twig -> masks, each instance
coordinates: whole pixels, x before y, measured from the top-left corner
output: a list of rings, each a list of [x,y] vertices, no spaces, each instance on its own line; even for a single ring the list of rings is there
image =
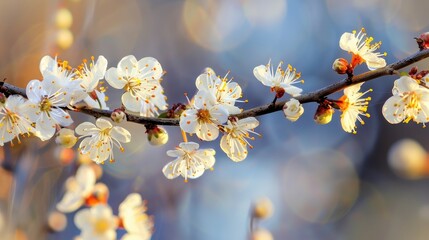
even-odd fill
[[[369,81],[383,76],[397,74],[398,70],[408,66],[421,60],[429,57],[429,49],[420,51],[406,58],[386,66],[382,68],[356,75],[350,79],[346,78],[338,82],[312,92],[304,94],[294,98],[302,103],[317,102],[321,99],[331,94],[339,91],[349,86],[363,82]],[[283,107],[286,101],[281,101],[279,102],[271,103],[246,110],[241,113],[232,116],[239,119],[253,116],[254,117],[282,110]],[[179,119],[144,117],[131,114],[127,114],[127,121],[142,124],[167,125],[179,125]],[[112,113],[112,110],[106,110],[83,108],[81,108],[73,111],[75,111],[96,117],[110,117]],[[5,82],[0,89],[1,92],[7,95],[18,94],[26,97],[25,89],[20,88]],[[66,110],[70,109],[64,108]]]

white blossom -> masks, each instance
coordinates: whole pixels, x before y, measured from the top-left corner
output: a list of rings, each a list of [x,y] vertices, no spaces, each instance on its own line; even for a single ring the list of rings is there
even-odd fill
[[[50,139],[55,133],[57,125],[64,126],[68,126],[74,122],[68,112],[62,109],[62,107],[66,107],[71,101],[71,94],[67,92],[67,88],[59,88],[47,80],[42,81],[36,80],[31,80],[26,87],[26,93],[29,101],[28,102],[26,112],[31,120],[36,124],[35,129],[39,132],[39,136],[42,141]]]
[[[34,133],[38,135],[35,129],[32,127],[31,122],[28,118],[25,113],[26,107],[26,100],[22,96],[18,95],[10,95],[0,107],[0,146],[2,146],[7,142],[12,141],[16,137],[20,144],[20,135]]]
[[[199,177],[203,174],[205,170],[210,169],[214,166],[215,162],[215,149],[199,149],[199,144],[192,142],[182,142],[175,150],[171,150],[167,151],[167,155],[176,159],[164,166],[163,171],[164,175],[169,179],[173,179],[181,175],[185,180],[186,182],[188,178],[194,179]]]
[[[370,44],[374,41],[372,37],[368,37],[364,28],[362,28],[360,32],[356,34],[356,31],[351,32],[353,33],[346,32],[342,35],[339,42],[340,48],[344,50],[353,54],[352,61],[351,63],[353,67],[362,63],[365,62],[370,70],[372,70],[386,66],[386,61],[381,57],[386,56],[386,53],[382,53],[376,52],[381,46],[381,41],[373,44]]]
[[[81,230],[80,236],[82,240],[116,240],[117,218],[113,215],[112,210],[108,205],[100,204],[87,209],[84,209],[77,212],[74,218],[75,225]]]
[[[81,165],[78,169],[75,176],[69,178],[66,182],[66,192],[60,202],[56,206],[59,211],[67,213],[75,211],[79,208],[84,204],[86,199],[90,197],[94,190],[96,180],[96,176],[94,171],[90,165]]]
[[[128,130],[118,126],[114,126],[107,120],[101,118],[97,119],[97,120],[95,125],[90,122],[85,122],[76,127],[75,132],[83,138],[82,142],[80,144],[79,148],[81,153],[84,154],[89,153],[91,159],[98,164],[102,163],[108,159],[111,161],[114,161],[113,150],[114,145],[124,152],[124,149],[120,143],[128,143],[131,139],[131,135]]]
[[[128,195],[126,199],[119,205],[119,216],[124,227],[127,233],[121,240],[127,239],[148,240],[151,238],[153,229],[153,222],[150,216],[145,213],[147,209],[144,202],[141,197],[139,193],[133,193]]]
[[[106,73],[106,81],[113,87],[117,89],[124,89],[125,92],[122,96],[122,102],[127,110],[140,113],[141,116],[150,117],[158,116],[158,109],[163,110],[167,109],[167,103],[160,82],[163,72],[161,65],[155,58],[145,57],[138,61],[134,56],[130,55],[121,59],[117,68],[111,67]]]
[[[247,146],[253,148],[247,139],[255,140],[250,136],[249,132],[254,134],[259,135],[253,131],[259,124],[258,120],[252,116],[247,118],[232,121],[228,119],[227,125],[223,126],[224,135],[221,139],[220,144],[221,149],[227,154],[230,159],[236,162],[242,161],[246,158],[248,153]]]
[[[410,77],[406,76],[402,76],[402,77],[394,81],[394,86],[392,91],[393,95],[384,103],[382,111],[383,115],[388,122],[392,124],[396,124],[402,122],[407,123],[412,120],[418,123],[422,123],[424,124],[429,121],[429,89],[426,88],[418,84],[417,81]]]
[[[232,79],[228,80],[226,76],[222,79],[215,75],[215,74],[212,70],[204,73],[198,76],[196,80],[196,86],[199,91],[204,91],[209,94],[212,95],[211,99],[215,100],[211,105],[215,105],[219,104],[227,110],[229,114],[237,114],[241,112],[241,109],[235,106],[235,104],[242,95],[242,90],[240,86],[236,82],[232,82]],[[201,99],[196,98],[195,101],[199,101]]]
[[[302,91],[303,90],[293,85],[300,82],[304,80],[300,80],[301,74],[295,71],[297,70],[290,65],[289,64],[285,71],[282,68],[283,61],[282,63],[281,61],[275,71],[273,69],[270,62],[266,65],[262,65],[255,67],[253,71],[254,75],[260,82],[266,86],[271,87],[271,90],[276,92],[283,91],[288,94],[292,96],[299,96]]]
[[[206,141],[210,141],[214,140],[218,137],[219,133],[219,129],[218,125],[220,125],[226,122],[228,117],[228,111],[221,105],[213,105],[214,100],[213,96],[204,91],[199,91],[195,97],[195,101],[193,105],[190,109],[185,110],[181,115],[179,124],[182,130],[188,133],[195,133],[201,139]]]
[[[104,78],[106,72],[107,66],[108,63],[106,58],[103,56],[99,56],[96,62],[94,62],[94,57],[91,57],[91,61],[88,66],[86,59],[75,71],[76,77],[76,78],[80,79],[82,88],[88,93],[89,93],[95,90],[98,85],[100,80]]]
[[[361,116],[370,117],[370,116],[367,112],[368,104],[372,97],[361,98],[368,92],[372,91],[372,88],[364,92],[359,92],[360,89],[363,83],[362,83],[347,87],[344,91],[344,95],[336,102],[342,112],[341,117],[341,124],[344,131],[351,133],[356,133],[356,121],[359,121],[363,126],[364,122]]]
[[[287,101],[283,107],[283,112],[286,118],[293,122],[297,121],[302,114],[304,113],[304,109],[299,101],[293,98],[288,101]]]
[[[75,73],[72,70],[67,61],[61,61],[56,58],[58,57],[53,58],[49,56],[44,56],[41,60],[39,68],[43,76],[43,80],[52,84],[54,88],[63,90],[70,94],[70,105],[73,105],[83,100],[87,95],[81,85],[82,79],[76,79]]]
[[[75,78],[81,80],[81,86],[85,91],[88,95],[82,100],[91,108],[98,108],[107,110],[109,109],[106,104],[104,91],[101,91],[97,88],[100,82],[100,80],[104,78],[108,64],[107,59],[103,56],[99,56],[96,62],[94,62],[94,57],[91,57],[91,61],[88,66],[87,61],[88,60],[84,60],[82,64],[75,69]]]

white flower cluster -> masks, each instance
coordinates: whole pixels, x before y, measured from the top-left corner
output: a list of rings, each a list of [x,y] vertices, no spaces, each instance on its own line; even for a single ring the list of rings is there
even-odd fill
[[[108,204],[109,189],[102,183],[96,183],[96,175],[91,165],[81,165],[78,169],[76,175],[66,180],[66,192],[62,199],[57,205],[57,209],[64,213],[74,212],[83,206],[89,207],[80,210],[75,214],[74,219],[75,225],[82,231],[78,239],[85,240],[101,239],[104,240],[113,240],[117,239],[116,229],[125,229],[127,232],[120,240],[147,240],[151,238],[153,230],[153,221],[151,216],[147,215],[146,210],[146,204],[138,193],[131,193],[126,198],[119,206],[119,211],[118,216],[113,215],[112,209]]]
[[[138,112],[142,116],[149,117],[158,116],[158,109],[165,110],[167,106],[160,82],[163,73],[161,66],[155,58],[144,58],[139,61],[133,56],[124,57],[119,63],[117,68],[110,68],[106,73],[107,65],[107,59],[100,55],[96,62],[94,56],[89,63],[85,60],[77,68],[72,68],[67,61],[63,61],[46,55],[40,62],[40,71],[44,80],[31,80],[26,87],[26,95],[28,99],[18,95],[12,95],[7,98],[2,95],[0,102],[0,146],[17,138],[18,143],[22,142],[19,136],[33,134],[43,141],[50,140],[58,130],[57,142],[66,147],[73,147],[77,140],[71,130],[59,130],[63,127],[71,126],[73,121],[67,110],[78,110],[83,106],[91,108],[109,109],[106,104],[107,97],[104,93],[105,89],[100,81],[105,78],[109,84],[115,88],[123,88],[125,92],[122,98],[122,103],[125,107],[124,111],[133,112]],[[114,147],[124,150],[121,144],[130,142],[131,136],[127,130],[121,127],[112,125],[107,119],[97,119],[96,123],[86,122],[80,124],[75,130],[82,140],[79,149],[81,153],[89,153],[92,160],[99,164],[107,160],[114,161],[113,152]],[[114,111],[116,117],[112,119],[117,122],[127,118],[123,111]]]
[[[232,160],[237,162],[244,160],[247,156],[247,146],[252,147],[246,139],[253,139],[249,133],[258,134],[252,131],[259,125],[258,119],[251,117],[240,119],[230,116],[239,113],[243,110],[235,106],[235,102],[243,102],[238,100],[242,95],[242,90],[238,83],[228,80],[226,76],[222,78],[216,75],[213,70],[209,69],[197,77],[196,84],[198,91],[180,117],[180,127],[184,133],[196,134],[199,139],[206,141],[212,141],[218,138],[219,132],[223,133],[220,143],[221,148],[228,156]],[[196,178],[202,175],[205,170],[213,168],[215,161],[214,157],[215,153],[214,149],[199,149],[199,144],[192,142],[186,142],[186,138],[175,150],[168,151],[166,155],[177,158],[168,164],[163,168],[163,173],[167,178],[172,179],[181,176],[185,178],[185,182],[189,178]]]
[[[75,68],[71,67],[68,62],[45,56],[40,63],[40,70],[44,80],[31,80],[26,87],[26,98],[19,95],[6,96],[0,93],[0,146],[15,139],[20,143],[22,136],[33,134],[44,141],[50,139],[57,133],[56,142],[64,147],[71,148],[80,140],[79,149],[80,154],[88,154],[90,159],[98,164],[115,161],[113,153],[115,148],[124,151],[122,144],[131,142],[131,133],[123,127],[115,126],[108,120],[99,117],[94,123],[86,122],[81,123],[73,130],[65,128],[72,125],[73,121],[68,111],[72,110],[79,111],[82,107],[107,110],[105,89],[101,80],[105,79],[111,87],[124,90],[122,97],[122,107],[109,112],[114,123],[120,123],[130,117],[135,120],[137,117],[178,119],[184,142],[180,143],[175,149],[167,152],[168,156],[175,158],[162,169],[164,174],[169,180],[181,176],[186,180],[199,177],[208,169],[213,169],[215,162],[215,149],[200,149],[198,143],[187,141],[187,135],[196,135],[201,141],[215,141],[221,134],[220,147],[232,161],[241,162],[248,156],[248,148],[254,148],[250,143],[258,133],[253,131],[260,123],[255,117],[259,114],[277,110],[282,106],[285,117],[292,122],[297,121],[304,112],[302,102],[315,101],[312,94],[301,95],[303,90],[296,85],[304,82],[299,72],[289,64],[285,70],[281,61],[274,70],[270,60],[266,65],[256,66],[253,70],[254,77],[276,94],[272,104],[242,114],[242,109],[236,106],[242,96],[242,89],[239,84],[226,77],[217,76],[213,70],[208,68],[196,78],[195,84],[198,91],[185,105],[181,103],[168,107],[161,82],[164,72],[162,66],[155,58],[147,57],[137,60],[135,56],[130,55],[121,59],[116,67],[107,68],[108,62],[103,56],[99,56],[96,61],[94,57]],[[371,97],[364,96],[373,89],[361,92],[362,82],[357,83],[353,75],[355,67],[365,63],[370,70],[386,67],[385,54],[378,52],[382,42],[373,43],[373,38],[367,36],[364,28],[359,32],[355,31],[343,33],[339,41],[340,48],[351,54],[350,64],[344,57],[334,61],[333,68],[337,73],[349,75],[345,83],[350,85],[344,88],[344,94],[339,99],[333,100],[322,94],[317,101],[319,105],[314,116],[315,121],[320,124],[326,124],[331,121],[335,109],[341,111],[340,121],[344,132],[356,133],[357,122],[364,124],[364,117],[370,116],[367,112]],[[403,74],[394,84],[391,97],[384,104],[382,112],[387,121],[393,124],[414,121],[425,125],[429,120],[429,71],[418,72],[414,67],[408,74]],[[72,181],[78,186],[67,193],[58,207],[64,211],[71,211],[79,207],[93,191],[94,180],[85,180],[89,186],[79,183],[79,178]],[[145,124],[149,144],[156,145],[163,145],[169,140],[168,133],[163,127],[152,124]],[[280,103],[275,102],[286,94],[290,98]]]

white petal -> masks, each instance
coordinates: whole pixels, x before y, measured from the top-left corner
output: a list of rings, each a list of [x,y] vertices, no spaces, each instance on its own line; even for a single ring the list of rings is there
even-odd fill
[[[44,95],[44,91],[42,88],[42,86],[41,81],[37,80],[32,80],[27,84],[26,91],[27,97],[30,101],[34,103],[38,103],[40,102],[43,95]]]
[[[402,76],[402,77],[394,81],[394,88],[398,90],[401,93],[411,91],[413,91],[419,88],[419,86],[417,82],[413,78],[406,76]]]
[[[130,55],[123,57],[118,64],[118,69],[119,69],[124,72],[131,72],[134,67],[135,69],[138,65],[137,59],[133,55]]]
[[[184,151],[191,152],[198,149],[199,148],[199,144],[194,142],[183,142],[179,144],[179,147],[183,149]]]
[[[168,156],[172,157],[176,157],[174,158],[182,156],[186,153],[184,151],[180,149],[175,149],[177,150],[169,150],[166,152]]]
[[[219,133],[219,130],[217,125],[213,123],[200,123],[196,128],[196,135],[201,139],[205,141],[210,141],[214,140],[218,137]]]
[[[98,132],[98,129],[93,123],[89,122],[83,122],[76,127],[75,132],[79,135],[87,135],[93,133]]]
[[[41,61],[39,66],[39,70],[43,76],[46,71],[51,71],[55,68],[57,68],[57,61],[51,57],[47,55],[41,59]]]
[[[228,111],[224,108],[221,106],[215,106],[210,109],[210,115],[215,119],[216,123],[217,124],[221,124],[225,123],[228,119]]]
[[[240,162],[246,158],[248,153],[246,144],[244,144],[237,139],[234,138],[227,134],[222,137],[220,144],[221,149],[225,152],[230,159],[236,162]]]
[[[188,109],[183,112],[180,118],[180,120],[179,124],[181,129],[188,133],[195,133],[198,124],[197,113],[198,111],[195,109]]]
[[[40,132],[39,133],[38,137],[43,141],[45,141],[49,139],[55,134],[56,128],[56,122],[50,117],[45,113],[47,112],[42,112],[40,115],[40,116],[36,123],[36,131]]]
[[[200,149],[202,150],[198,150],[194,155],[194,158],[199,161],[202,162],[205,168],[205,169],[209,169],[213,167],[215,163],[215,159],[214,154],[215,156],[215,150],[213,149]]]
[[[245,130],[255,129],[258,125],[259,127],[259,121],[254,117],[249,117],[242,119],[238,120],[237,125],[241,128]]]
[[[129,131],[124,128],[117,126],[116,126],[112,128],[111,132],[111,136],[112,138],[117,140],[123,143],[127,143],[131,141],[131,135]]]
[[[356,53],[357,51],[357,44],[358,40],[355,35],[356,34],[345,32],[341,37],[339,42],[340,48],[344,50],[344,51]]]
[[[95,69],[94,78],[98,79],[102,79],[104,76],[105,75],[108,63],[107,59],[104,56],[100,55],[97,60],[94,67]]]
[[[84,229],[86,226],[91,224],[90,220],[91,218],[91,216],[90,209],[83,209],[76,213],[76,214],[74,217],[74,222],[76,226],[80,229]]]
[[[362,58],[364,58],[368,68],[371,70],[373,70],[387,66],[386,65],[386,60],[383,58],[377,56],[376,54],[372,53],[367,53],[369,54],[365,54]]]
[[[102,130],[110,128],[112,128],[112,124],[107,120],[102,118],[98,118],[96,122],[96,126],[100,129]]]
[[[180,163],[176,160],[171,162],[170,162],[166,165],[163,167],[162,171],[166,178],[171,179],[173,179],[179,176],[180,175],[178,171],[176,171],[177,164],[179,164]]]
[[[122,102],[127,110],[134,112],[140,112],[141,104],[142,99],[140,99],[136,96],[134,96],[129,92],[125,92],[122,96]]]
[[[125,88],[124,87],[127,82],[127,81],[122,78],[122,76],[120,76],[119,77],[117,68],[111,67],[113,68],[108,69],[105,75],[105,79],[108,83],[108,84],[114,88],[119,89]]]
[[[158,60],[152,57],[145,57],[138,61],[137,66],[138,64],[138,69],[144,73],[144,77],[149,79],[147,80],[158,80],[162,77],[163,71],[161,65],[158,61]]]
[[[56,206],[59,211],[66,213],[72,212],[80,208],[83,204],[84,200],[82,196],[76,192],[66,192],[62,199],[61,200]]]
[[[299,96],[300,94],[303,90],[300,88],[296,87],[292,85],[291,85],[284,87],[285,92],[294,97]]]
[[[267,86],[272,86],[272,81],[273,77],[272,77],[270,72],[267,66],[265,65],[261,65],[256,67],[255,67],[253,71],[254,76],[263,84]]]
[[[52,108],[50,112],[51,117],[55,120],[54,121],[62,126],[68,126],[72,124],[73,122],[73,121],[69,113],[60,108]]]
[[[382,113],[385,118],[388,122],[392,124],[396,124],[401,122],[403,121],[405,117],[404,112],[404,106],[402,100],[402,98],[398,96],[392,96],[385,102],[382,109]]]
[[[75,178],[81,189],[83,195],[86,195],[92,192],[94,185],[96,181],[96,176],[94,171],[92,167],[88,165],[81,165],[77,171],[76,174],[76,178]]]
[[[359,92],[360,89],[363,84],[364,83],[358,83],[360,84],[356,84],[348,87],[344,89],[344,95],[349,96],[349,97],[354,95],[358,92]]]

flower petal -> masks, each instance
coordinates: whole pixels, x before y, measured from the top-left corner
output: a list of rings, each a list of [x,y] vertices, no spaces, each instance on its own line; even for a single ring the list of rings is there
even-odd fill
[[[385,118],[388,122],[392,124],[396,124],[401,122],[403,121],[405,117],[404,112],[404,107],[405,107],[402,101],[402,98],[398,96],[392,96],[385,102],[382,109],[382,113]]]
[[[108,83],[108,84],[114,88],[119,89],[121,89],[125,87],[125,85],[127,82],[128,81],[124,80],[122,76],[119,76],[117,68],[111,67],[113,68],[108,69],[105,75],[105,79]]]
[[[124,128],[117,126],[116,126],[112,128],[111,133],[111,137],[114,139],[118,140],[118,141],[123,143],[127,143],[131,141],[131,135],[129,131]]]

